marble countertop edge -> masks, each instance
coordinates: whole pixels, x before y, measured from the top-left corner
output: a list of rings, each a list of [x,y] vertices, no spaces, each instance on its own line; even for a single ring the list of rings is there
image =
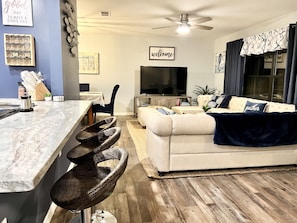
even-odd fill
[[[0,120],[0,133],[5,131],[5,127],[9,128],[9,133],[5,134],[0,134],[0,151],[2,158],[0,156],[0,193],[17,192],[21,192],[33,190],[40,182],[56,159],[67,142],[93,103],[90,101],[71,100],[62,102],[35,102],[36,106],[31,114],[22,112]],[[47,137],[46,142],[42,142],[42,137],[47,133],[39,134],[45,124],[49,128],[45,131],[52,133]],[[0,99],[0,104],[8,102],[14,104],[18,102],[16,99]],[[23,131],[27,131],[28,137],[24,137]],[[35,135],[37,140],[36,146],[34,140]],[[39,126],[39,120],[44,124]],[[40,163],[36,166],[36,159]],[[30,152],[34,158],[33,160],[30,156]],[[23,168],[26,165],[28,169]],[[16,148],[17,145],[22,147]],[[42,145],[43,148],[38,148]],[[19,165],[14,165],[15,162]]]

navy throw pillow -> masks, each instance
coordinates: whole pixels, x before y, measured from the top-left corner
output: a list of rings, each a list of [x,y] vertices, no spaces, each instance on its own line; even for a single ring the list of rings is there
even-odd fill
[[[208,107],[213,108],[227,108],[230,100],[232,96],[230,95],[223,95],[223,94],[218,96],[214,95],[208,103]]]
[[[232,95],[224,95],[224,98],[222,102],[219,106],[219,108],[228,108],[229,103],[232,97]]]
[[[245,113],[258,112],[264,112],[266,107],[267,103],[258,103],[247,101],[245,107],[244,111]]]

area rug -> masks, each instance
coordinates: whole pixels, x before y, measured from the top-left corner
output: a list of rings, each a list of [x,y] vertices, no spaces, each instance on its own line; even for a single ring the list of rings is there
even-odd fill
[[[167,179],[187,177],[205,177],[209,176],[232,175],[246,174],[257,173],[264,173],[284,171],[290,171],[297,170],[297,166],[292,165],[282,166],[263,167],[247,168],[224,169],[212,170],[187,171],[179,171],[167,173],[160,176],[157,170],[153,165],[146,152],[145,143],[146,134],[145,132],[146,130],[139,124],[137,120],[127,120],[127,127],[130,135],[134,143],[137,155],[140,162],[147,176],[148,177],[154,179]]]

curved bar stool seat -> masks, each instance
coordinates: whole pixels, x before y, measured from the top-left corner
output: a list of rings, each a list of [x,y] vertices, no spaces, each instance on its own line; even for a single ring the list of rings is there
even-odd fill
[[[113,191],[116,185],[117,181],[124,172],[126,168],[128,159],[128,152],[121,148],[112,148],[96,154],[87,162],[76,166],[65,174],[59,179],[56,182],[51,188],[50,195],[53,202],[62,208],[74,211],[81,211],[91,207],[99,203],[108,197]],[[109,162],[110,166],[98,166],[97,164],[109,160],[118,160],[115,166]]]
[[[117,120],[117,118],[115,117],[108,117],[93,124],[84,128],[76,135],[76,139],[80,142],[82,142],[91,138],[95,137],[95,138],[97,137],[97,133],[103,130],[116,126]]]
[[[111,127],[111,128],[98,132],[96,136],[88,140],[83,141],[82,143],[76,146],[67,153],[67,158],[72,162],[78,164],[82,163],[92,158],[94,154],[105,150],[109,148],[115,144],[118,140],[120,138],[121,132],[121,128],[119,127]]]

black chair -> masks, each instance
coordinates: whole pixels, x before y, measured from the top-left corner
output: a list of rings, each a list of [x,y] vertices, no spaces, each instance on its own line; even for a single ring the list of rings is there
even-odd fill
[[[116,126],[117,120],[117,118],[113,116],[112,116],[99,121],[91,125],[85,127],[76,135],[76,139],[80,142],[82,142],[88,140],[92,138],[96,138],[98,133],[99,132],[115,126]]]
[[[94,116],[94,120],[96,120],[96,114],[97,112],[108,113],[112,116],[114,115],[114,109],[115,97],[120,86],[119,84],[116,84],[113,89],[111,97],[110,102],[109,104],[105,104],[105,106],[99,105],[101,104],[93,104],[92,108]]]
[[[72,162],[76,164],[80,164],[84,162],[89,161],[94,155],[95,154],[103,151],[109,148],[115,144],[118,140],[120,137],[121,132],[121,128],[119,127],[112,127],[110,128],[99,132],[96,136],[84,141],[78,145],[76,146],[67,153],[67,158]]]
[[[50,195],[53,202],[64,209],[75,211],[80,211],[81,215],[81,222],[85,222],[85,210],[99,203],[108,197],[113,192],[117,182],[126,169],[128,158],[128,153],[126,150],[119,148],[111,148],[93,156],[92,160],[89,161],[76,166],[65,174],[59,179],[56,182],[51,188]],[[98,164],[108,160],[118,160],[117,165],[116,162],[109,162],[99,166]],[[101,214],[100,218],[104,218]]]

